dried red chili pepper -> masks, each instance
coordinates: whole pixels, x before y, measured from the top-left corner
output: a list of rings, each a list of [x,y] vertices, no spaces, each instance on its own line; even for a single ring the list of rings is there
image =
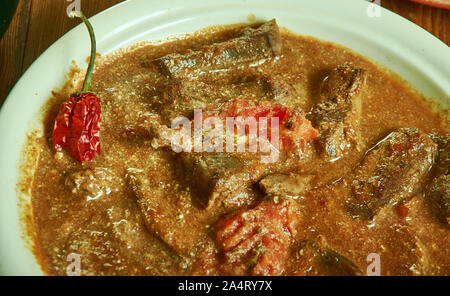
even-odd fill
[[[91,41],[91,55],[88,68],[81,92],[75,94],[61,105],[60,109],[55,121],[53,132],[53,144],[56,151],[60,151],[67,148],[75,159],[81,162],[92,160],[96,153],[100,153],[100,137],[101,111],[100,100],[96,95],[91,92],[91,78],[95,62],[96,50],[96,44],[94,31],[90,23],[83,14],[80,12],[75,15],[81,18],[87,27]]]

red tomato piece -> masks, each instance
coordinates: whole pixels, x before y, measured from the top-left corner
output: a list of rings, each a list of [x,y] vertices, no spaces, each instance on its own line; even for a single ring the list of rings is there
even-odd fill
[[[279,203],[275,203],[264,201],[252,209],[239,212],[237,215],[224,219],[218,224],[217,241],[222,251],[222,255],[223,265],[221,265],[222,272],[229,275],[279,275],[283,273],[284,269],[284,263],[288,254],[289,246],[295,234],[295,229],[297,222],[297,216],[295,212],[294,204],[290,201]]]

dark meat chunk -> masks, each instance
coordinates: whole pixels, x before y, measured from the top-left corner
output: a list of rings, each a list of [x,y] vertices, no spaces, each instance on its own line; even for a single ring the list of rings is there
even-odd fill
[[[439,219],[444,224],[450,225],[450,176],[449,172],[450,168],[450,135],[440,136],[432,135],[434,141],[437,143],[439,152],[436,164],[434,170],[435,177],[429,187],[426,193],[426,197],[427,203],[433,215]]]
[[[299,93],[295,87],[288,82],[288,78],[282,77],[280,74],[267,77],[240,77],[231,84],[223,83],[207,83],[200,81],[179,81],[171,83],[164,88],[161,93],[156,107],[160,110],[161,117],[168,126],[174,118],[181,116],[192,118],[195,109],[202,109],[202,112],[220,110],[223,105],[236,99],[249,101],[252,102],[265,101],[281,103],[293,107],[304,99]]]
[[[201,246],[205,233],[205,226],[202,220],[203,214],[191,204],[187,197],[176,193],[174,184],[165,184],[163,180],[158,180],[158,172],[152,172],[151,176],[147,176],[141,171],[134,169],[129,169],[127,175],[127,180],[130,188],[136,197],[138,205],[144,217],[147,228],[153,232],[173,250],[180,255],[189,255],[194,251],[197,246]],[[186,229],[191,229],[192,231],[186,233]]]
[[[344,155],[352,148],[358,149],[358,143],[360,142],[359,121],[361,110],[361,99],[359,95],[364,82],[364,70],[355,68],[346,65],[336,67],[324,80],[318,103],[313,109],[312,114],[312,122],[319,132],[318,148],[323,158],[331,161],[339,159]]]
[[[250,100],[258,100],[262,98],[269,98],[265,83],[265,79],[260,78],[249,81],[242,81],[231,84],[212,84],[199,81],[182,81],[169,84],[162,92],[160,96],[160,106],[156,106],[160,109],[161,116],[164,120],[166,124],[170,125],[171,120],[179,116],[183,116],[188,118],[192,118],[195,109],[202,109],[203,112],[210,111],[219,110],[223,104],[236,98],[246,98]]]
[[[351,190],[348,200],[348,207],[351,214],[356,217],[369,218],[373,217],[381,207],[391,203],[402,201],[406,199],[416,192],[419,188],[435,160],[437,149],[435,144],[428,135],[420,131],[416,128],[402,128],[390,134],[367,152],[363,161],[355,170],[350,186]]]
[[[216,275],[217,269],[217,249],[213,240],[210,236],[211,229],[210,225],[217,220],[208,213],[193,206],[189,194],[181,191],[177,183],[170,183],[157,171],[152,171],[146,174],[136,169],[128,169],[127,180],[130,187],[137,200],[137,204],[143,217],[145,226],[174,252],[178,255],[180,267],[189,274],[202,275]],[[134,230],[122,221],[114,225],[114,232],[123,231],[121,240],[125,240],[135,236]]]
[[[261,61],[275,56],[281,54],[281,39],[279,29],[274,19],[261,25],[255,29],[249,27],[243,32],[242,36],[220,43],[205,46],[198,50],[182,54],[177,53],[168,55],[153,61],[161,70],[172,78],[180,80],[189,80],[196,79],[205,74],[212,73],[218,73],[229,70],[233,67],[248,63]]]
[[[208,109],[208,106],[216,106],[222,102],[228,100],[227,95],[231,98],[230,89],[211,84],[209,84],[199,81],[186,81],[184,82],[180,82],[172,83],[164,89],[161,95],[161,116],[168,121],[167,123],[177,117],[182,116],[192,118],[194,109],[200,109],[204,110]],[[222,93],[222,90],[229,92],[227,93]]]
[[[190,189],[195,195],[200,206],[203,207],[222,206],[231,207],[239,207],[245,205],[251,204],[254,200],[251,187],[253,180],[259,176],[258,170],[252,170],[250,165],[246,165],[240,160],[226,153],[184,153],[181,158],[186,176],[186,181],[188,182]]]
[[[432,212],[441,222],[445,224],[450,225],[450,175],[440,175],[433,180],[426,194],[427,202]]]
[[[437,144],[438,148],[438,157],[435,166],[435,173],[438,175],[449,175],[450,173],[450,136],[449,134],[441,136],[434,134],[429,135],[432,137],[433,141]]]
[[[290,173],[292,174],[273,174],[266,177],[262,179],[259,183],[260,188],[268,195],[275,196],[284,196],[288,195],[293,197],[297,197],[302,194],[303,194],[312,188],[311,182],[314,176],[310,175],[306,175],[298,174]]]
[[[299,106],[303,108],[305,105],[307,95],[302,87],[298,87],[297,84],[299,80],[303,80],[302,76],[298,77],[281,74],[276,74],[264,78],[263,81],[265,85],[266,89],[267,95],[272,102],[281,104],[291,109],[294,109]]]
[[[343,276],[362,276],[363,274],[359,268],[350,260],[327,247],[317,242],[309,241],[304,241],[300,243],[295,255],[296,258],[294,271],[295,275],[299,275],[303,276],[308,275]]]
[[[295,87],[291,84],[279,74],[280,75],[276,75],[272,76],[266,78],[267,89],[270,93],[273,98],[273,100],[278,102],[286,98],[292,99],[293,94],[296,94],[297,91]]]
[[[284,271],[284,264],[289,252],[289,248],[295,234],[298,218],[298,214],[294,203],[290,199],[282,202],[276,203],[265,201],[262,202],[252,209],[242,211],[235,215],[227,218],[219,222],[217,229],[217,241],[222,252],[222,261],[221,270],[223,274],[230,275],[281,275]]]

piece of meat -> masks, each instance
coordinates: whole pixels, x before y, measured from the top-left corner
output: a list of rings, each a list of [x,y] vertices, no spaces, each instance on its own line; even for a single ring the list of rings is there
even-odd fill
[[[267,90],[271,95],[274,101],[279,102],[283,100],[289,99],[293,100],[297,93],[296,88],[291,84],[280,74],[270,76],[265,79]]]
[[[450,134],[442,135],[431,134],[430,136],[437,145],[438,149],[438,157],[436,161],[436,163],[434,167],[435,173],[437,175],[449,175],[450,173]]]
[[[263,61],[267,59],[272,58],[281,53],[281,38],[279,30],[275,20],[271,20],[261,25],[255,29],[249,27],[243,32],[242,36],[219,43],[205,46],[196,51],[190,51],[184,54],[176,53],[162,57],[153,61],[162,72],[177,80],[191,80],[196,79],[207,74],[221,74],[221,72],[228,71],[232,68],[244,64]]]
[[[449,225],[450,225],[450,175],[440,175],[433,180],[426,194],[427,202],[431,211],[435,217],[443,223]]]
[[[364,83],[364,70],[351,67],[348,63],[332,70],[330,74],[324,79],[318,102],[313,109],[312,114],[312,119],[313,125],[319,130],[319,137],[317,144],[319,152],[323,158],[330,161],[334,161],[340,158],[353,148],[357,149],[360,142],[359,119],[361,112],[361,99],[360,97],[361,89]]]
[[[262,101],[267,101],[282,104],[292,107],[297,105],[305,99],[289,81],[289,77],[284,77],[280,74],[276,74],[269,76],[237,76],[235,81],[231,83],[220,81],[213,83],[208,83],[196,80],[194,81],[178,81],[172,82],[162,89],[159,98],[157,106],[160,115],[166,125],[170,125],[171,121],[178,116],[183,116],[191,119],[195,109],[201,109],[205,112],[206,111],[220,110],[224,104],[236,99],[255,102]]]
[[[291,174],[273,174],[266,177],[262,179],[259,183],[259,187],[263,190],[266,195],[277,196],[286,196],[297,197],[305,193],[313,187],[311,182],[314,176],[313,175],[301,174],[289,173]]]
[[[195,195],[196,200],[202,208],[218,206],[233,207],[239,207],[252,204],[254,201],[254,196],[251,188],[253,181],[257,179],[262,172],[261,167],[252,170],[252,166],[229,154],[225,153],[183,153],[181,159],[185,173],[185,179],[190,189]]]
[[[192,118],[194,109],[202,109],[202,111],[216,107],[234,95],[230,91],[230,87],[225,87],[217,85],[205,83],[200,81],[182,81],[178,82],[172,83],[163,90],[161,97],[161,115],[165,120],[169,121],[179,116],[183,116],[188,118]]]
[[[298,107],[304,108],[306,105],[307,99],[306,101],[307,95],[305,91],[302,87],[297,87],[298,81],[303,80],[302,76],[299,77],[286,75],[286,74],[279,73],[268,76],[261,79],[266,91],[266,95],[271,102],[281,104],[285,106],[290,109],[294,109]]]
[[[175,184],[164,184],[164,181],[159,181],[157,172],[150,172],[150,176],[139,170],[133,169],[129,169],[127,173],[127,181],[131,190],[136,197],[138,205],[144,217],[147,228],[153,232],[173,250],[180,255],[191,255],[195,250],[196,246],[201,245],[206,233],[202,212],[193,206],[188,198],[175,191]],[[193,230],[188,232],[186,229]]]
[[[68,173],[65,179],[65,187],[76,196],[80,196],[87,201],[99,199],[101,197],[109,195],[113,192],[117,192],[123,183],[121,179],[114,175],[110,169],[106,168],[97,167],[95,168],[91,168],[79,170]]]
[[[450,152],[450,135],[440,136],[432,135],[433,140],[437,143],[439,152],[433,172],[435,176],[430,185],[426,193],[426,201],[433,215],[440,221],[445,224],[450,225]]]
[[[359,268],[350,260],[318,242],[310,241],[302,241],[296,251],[295,257],[295,263],[294,274],[302,276],[311,275],[334,276],[362,276],[363,274]]]
[[[189,274],[202,275],[217,275],[217,249],[210,235],[210,226],[216,218],[211,219],[210,214],[193,206],[189,194],[180,192],[178,184],[169,183],[156,171],[146,173],[136,169],[128,169],[127,180],[130,187],[137,200],[137,204],[143,217],[145,226],[174,252],[179,256],[179,264],[183,271]],[[136,243],[134,229],[122,220],[114,224],[114,233],[119,233],[121,237],[127,244]],[[132,242],[127,242],[129,237]],[[138,251],[142,252],[142,248]]]
[[[214,110],[219,110],[223,104],[236,98],[259,99],[270,98],[265,85],[265,79],[261,78],[249,78],[243,77],[241,81],[237,81],[233,84],[213,83],[207,83],[200,81],[182,81],[172,82],[163,89],[160,95],[160,105],[158,106],[161,116],[165,124],[170,125],[172,120],[177,117],[182,116],[193,119],[194,109],[200,109],[204,112]]]
[[[267,201],[262,202],[250,210],[243,210],[233,216],[224,219],[220,221],[217,227],[217,242],[222,252],[222,264],[220,267],[223,274],[230,275],[281,275],[284,271],[284,264],[289,252],[289,248],[295,234],[298,221],[298,214],[295,205],[292,200],[285,200],[278,203]]]
[[[391,133],[367,152],[362,162],[356,169],[351,176],[345,178],[349,180],[350,192],[347,200],[349,212],[355,217],[371,218],[377,213],[380,208],[388,204],[402,201],[413,195],[419,188],[435,160],[437,149],[435,144],[428,135],[420,131],[416,128],[403,128]]]

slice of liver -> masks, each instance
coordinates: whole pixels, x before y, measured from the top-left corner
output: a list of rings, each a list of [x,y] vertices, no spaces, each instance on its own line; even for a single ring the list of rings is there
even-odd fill
[[[260,25],[257,29],[249,28],[245,29],[241,36],[227,41],[205,46],[196,51],[191,51],[183,54],[177,53],[168,55],[160,58],[153,61],[162,71],[174,79],[181,80],[187,80],[196,79],[206,74],[223,72],[243,64],[247,64],[260,61],[271,58],[281,53],[281,39],[279,29],[274,19]]]
[[[263,169],[262,166],[255,170],[248,164],[233,156],[225,153],[206,153],[184,153],[181,157],[182,162],[186,176],[186,181],[190,189],[195,195],[195,199],[201,207],[225,206],[226,207],[239,207],[252,204],[254,201],[254,196],[251,189],[252,181],[260,175],[259,171]]]
[[[189,255],[194,252],[196,247],[201,245],[205,237],[205,227],[201,211],[195,208],[187,199],[177,198],[170,184],[161,185],[165,181],[157,177],[159,172],[149,172],[150,175],[138,170],[128,170],[127,175],[127,181],[132,193],[136,196],[137,203],[144,218],[147,228],[155,234],[179,255]],[[187,228],[192,231],[186,231]]]
[[[340,158],[353,148],[357,148],[360,141],[359,123],[359,119],[361,112],[361,101],[360,94],[364,81],[364,70],[352,67],[346,64],[337,67],[324,79],[318,102],[313,109],[312,114],[312,120],[313,124],[319,131],[318,150],[323,158],[329,160],[336,160]]]
[[[239,98],[253,100],[257,99],[270,98],[266,90],[265,79],[252,77],[250,78],[243,77],[241,81],[232,84],[224,83],[208,83],[200,81],[179,81],[171,83],[164,88],[160,96],[160,106],[158,106],[162,118],[166,124],[170,125],[172,120],[177,117],[181,116],[192,118],[195,109],[200,109],[204,112],[218,110],[225,103],[234,99]],[[246,81],[248,79],[251,81]]]
[[[433,215],[444,224],[450,225],[450,135],[440,136],[440,137],[432,135],[433,139],[437,144],[439,152],[437,160],[433,172],[435,176],[428,188],[426,192],[426,201]]]
[[[440,175],[434,179],[429,188],[426,195],[427,201],[430,208],[435,217],[443,223],[449,225],[450,225],[450,175]]]
[[[420,131],[416,128],[403,128],[391,133],[367,152],[362,162],[349,178],[350,193],[347,199],[349,212],[355,217],[372,218],[378,211],[382,207],[388,204],[401,201],[406,199],[413,195],[420,187],[423,181],[434,162],[437,153],[437,149],[436,145],[427,134]]]

